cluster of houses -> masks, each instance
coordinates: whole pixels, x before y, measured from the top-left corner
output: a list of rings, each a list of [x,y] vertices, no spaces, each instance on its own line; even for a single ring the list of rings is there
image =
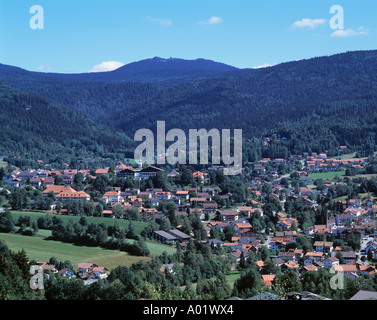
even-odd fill
[[[97,265],[93,263],[88,263],[86,262],[78,264],[76,270],[73,270],[65,268],[59,270],[56,266],[47,262],[38,262],[35,264],[39,266],[44,271],[48,271],[55,274],[67,279],[77,278],[83,280],[85,284],[89,284],[97,280],[101,279],[105,279],[108,277],[109,271],[105,268]]]
[[[55,176],[61,176],[63,185],[72,185],[76,174],[81,173],[85,181],[87,175],[94,179],[103,174],[113,174],[119,177],[131,177],[134,179],[149,179],[159,172],[163,172],[163,169],[152,166],[144,168],[137,166],[135,167],[131,166],[127,166],[121,163],[112,170],[110,167],[97,169],[93,172],[90,170],[86,170],[66,169],[61,171],[57,170],[37,169],[19,170],[15,170],[7,177],[3,177],[3,181],[10,187],[24,187],[27,185],[42,187],[46,187],[49,185],[54,185],[55,181]]]
[[[307,175],[307,172],[330,171],[341,171],[345,170],[350,167],[359,168],[363,168],[367,163],[367,159],[339,159],[328,157],[327,153],[320,153],[318,154],[314,152],[309,154],[304,152],[302,155],[294,155],[289,159],[280,158],[274,159],[268,158],[264,158],[254,165],[254,169],[261,173],[265,173],[265,167],[267,164],[273,167],[276,167],[281,164],[293,164],[297,161],[299,161],[303,164],[302,173]],[[341,149],[346,151],[347,147],[346,146],[342,146]]]
[[[72,185],[74,181],[74,178],[77,173],[82,173],[85,179],[87,175],[90,175],[90,170],[65,170],[61,171],[55,170],[33,169],[29,169],[27,170],[15,170],[7,177],[3,177],[3,181],[10,187],[19,187],[23,188],[29,185],[36,187],[46,187],[55,184],[55,177],[60,176],[62,180],[62,185]],[[96,176],[91,176],[94,178]]]
[[[327,158],[327,154],[313,154],[305,156],[305,165],[304,170],[309,172],[324,171],[341,171],[345,170],[350,167],[355,168],[362,169],[367,164],[367,160],[357,159],[353,159],[339,160],[341,159]]]
[[[325,154],[305,153],[286,159],[262,159],[252,168],[243,168],[243,171],[253,171],[259,174],[251,180],[248,188],[253,197],[250,206],[240,204],[235,208],[223,210],[213,201],[214,195],[226,200],[232,198],[232,193],[218,195],[219,189],[206,186],[209,171],[216,169],[210,168],[204,172],[194,172],[193,176],[196,181],[205,185],[198,188],[174,188],[168,191],[163,189],[153,188],[142,191],[138,188],[122,190],[114,186],[102,195],[101,200],[107,206],[102,215],[111,218],[115,218],[113,207],[119,206],[125,210],[132,207],[149,218],[154,217],[158,223],[165,214],[156,210],[161,201],[174,202],[177,206],[176,215],[188,215],[195,213],[199,215],[208,238],[207,243],[229,248],[237,264],[243,255],[246,259],[251,250],[256,251],[263,245],[248,219],[256,215],[272,214],[264,211],[263,203],[268,199],[276,198],[282,205],[288,200],[296,201],[317,211],[319,204],[314,200],[313,194],[326,195],[330,184],[326,184],[322,190],[315,190],[308,187],[313,181],[308,177],[308,173],[320,171],[336,171],[348,168],[362,168],[367,164],[365,160],[356,159],[344,160],[330,158]],[[321,242],[314,242],[314,252],[303,252],[303,250],[286,250],[287,244],[294,242],[299,234],[312,237],[316,234],[331,234],[346,241],[355,235],[363,240],[365,229],[370,228],[377,237],[377,221],[370,216],[377,212],[377,207],[372,200],[351,199],[338,202],[343,209],[343,213],[326,219],[325,224],[312,226],[304,230],[298,228],[298,221],[283,212],[273,212],[276,230],[267,245],[270,249],[277,249],[281,252],[274,260],[283,270],[292,269],[302,272],[316,271],[323,267],[347,270],[346,275],[355,277],[363,273],[374,274],[374,268],[360,262],[356,253],[343,251],[339,248],[333,248],[333,243]],[[55,195],[55,202],[67,203],[90,200],[90,196],[85,191],[75,191],[72,187],[76,174],[81,173],[85,179],[88,175],[94,179],[101,175],[110,173],[120,178],[148,179],[165,170],[152,166],[144,168],[140,166],[134,167],[120,163],[111,173],[109,168],[104,168],[93,171],[87,170],[68,170],[59,171],[37,170],[13,171],[10,177],[5,177],[4,181],[9,186],[22,187],[27,184],[44,188],[43,196]],[[164,231],[155,231],[153,235],[156,240],[170,244],[179,241],[183,247],[193,237],[192,233],[186,235],[178,225],[175,229]],[[298,171],[300,187],[290,188],[282,184],[282,178],[278,171],[281,165],[297,165],[297,161],[301,162],[303,168]],[[212,228],[222,231],[231,224],[237,233],[229,242],[211,238]],[[377,257],[377,241],[371,240],[364,246],[365,253],[370,252],[373,257]],[[89,273],[79,272],[78,277],[98,275],[100,267],[94,266]],[[178,168],[166,173],[171,178],[179,175]],[[54,178],[57,175],[61,176],[62,185],[54,185]],[[342,265],[335,256],[336,252],[341,252],[343,259]],[[272,275],[264,275],[263,281],[270,284]],[[271,192],[266,195],[264,184],[269,184]],[[267,166],[271,169],[268,181],[265,176]],[[260,266],[263,267],[263,262],[259,261]],[[341,150],[346,150],[345,145]]]
[[[137,188],[132,189],[130,188],[123,191],[115,187],[112,190],[107,192],[103,195],[102,200],[105,204],[108,204],[110,208],[118,204],[127,207],[141,207],[143,203],[149,203],[153,206],[158,206],[161,201],[165,201],[174,202],[180,209],[184,210],[198,204],[204,205],[202,213],[210,213],[218,207],[214,207],[215,204],[209,204],[213,196],[218,192],[213,188],[204,188],[200,191],[196,188],[189,188],[186,190],[179,188],[174,188],[170,191],[166,191],[160,188],[152,188],[141,191]],[[195,194],[195,196],[190,196],[190,194]]]

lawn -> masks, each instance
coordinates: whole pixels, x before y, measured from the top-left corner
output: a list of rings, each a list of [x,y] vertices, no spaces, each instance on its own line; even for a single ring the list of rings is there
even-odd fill
[[[347,160],[354,159],[352,160],[361,159],[363,160],[368,159],[367,157],[361,157],[357,158],[356,156],[356,152],[352,153],[346,154],[339,156],[341,157],[335,157],[340,159],[343,160]],[[375,154],[376,156],[376,153]]]
[[[377,177],[377,174],[361,174],[357,175],[348,177],[351,179],[355,179],[362,178],[369,179]]]
[[[116,224],[121,227],[128,229],[129,221],[121,219],[115,219],[99,217],[86,217],[88,224],[92,223],[97,224],[104,223],[107,227],[112,226]],[[11,211],[12,216],[14,221],[16,222],[20,216],[30,216],[32,221],[37,223],[38,217],[45,217],[47,213],[45,212],[35,212]],[[140,235],[143,229],[148,226],[147,222],[136,221],[132,221],[133,226],[136,234]],[[70,219],[78,223],[80,219],[80,216],[55,215],[60,218],[66,225]],[[50,213],[51,216],[54,216],[54,214]]]
[[[24,249],[29,259],[33,259],[37,261],[48,261],[51,257],[55,257],[59,261],[70,260],[73,266],[81,262],[90,262],[112,269],[120,265],[125,265],[129,266],[141,260],[146,262],[151,260],[151,257],[144,257],[132,256],[125,252],[117,250],[110,250],[97,247],[89,247],[76,245],[59,241],[49,240],[45,240],[43,232],[46,230],[40,230],[37,235],[33,237],[27,236],[23,236],[19,234],[8,234],[0,233],[0,239],[4,240],[9,248],[13,251],[17,252]],[[158,243],[150,242],[146,243],[152,255],[160,255],[165,251],[169,254],[175,253],[175,248]],[[126,240],[132,243],[133,240]]]
[[[0,168],[6,168],[8,164],[8,163],[2,160],[0,160]]]
[[[352,153],[346,154],[344,154],[339,157],[336,157],[342,160],[344,160],[355,159],[356,155],[356,152]]]
[[[130,158],[126,158],[125,157],[124,162],[133,164],[137,164],[137,161],[134,159]]]
[[[241,272],[239,271],[231,271],[230,273],[225,275],[226,280],[230,287],[233,289],[234,283],[236,280],[240,278]]]
[[[224,275],[227,283],[230,287],[232,289],[233,289],[235,281],[240,278],[241,272],[239,271],[232,271],[229,273]],[[192,288],[195,292],[196,291],[197,285],[197,283],[192,283]],[[181,286],[180,288],[182,291],[185,290],[186,286]],[[216,277],[214,277],[210,279],[215,281]]]
[[[5,241],[11,250],[17,252],[24,249],[29,259],[33,259],[37,261],[48,261],[51,257],[55,257],[59,261],[70,260],[73,266],[74,266],[81,262],[92,262],[110,269],[117,267],[119,265],[125,265],[129,266],[134,263],[140,260],[149,261],[150,257],[140,257],[132,256],[124,252],[117,250],[109,250],[98,247],[93,247],[77,246],[73,244],[65,243],[58,241],[46,240],[40,237],[34,237],[22,236],[18,234],[6,234],[0,233],[0,239],[5,240]]]
[[[341,178],[345,177],[345,171],[337,171],[335,172],[331,172],[315,173],[309,174],[309,178],[310,178],[313,180],[321,179],[326,180],[332,180],[336,178],[337,177]]]

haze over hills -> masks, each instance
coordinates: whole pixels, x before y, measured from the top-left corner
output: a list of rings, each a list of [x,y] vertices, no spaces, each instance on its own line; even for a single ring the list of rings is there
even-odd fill
[[[299,61],[290,62],[263,69],[238,69],[206,60],[200,59],[189,62],[181,59],[150,59],[129,65],[108,73],[72,75],[59,75],[31,72],[8,66],[0,65],[0,78],[10,83],[19,89],[46,97],[80,113],[85,117],[111,129],[125,133],[132,138],[136,130],[143,128],[155,129],[157,120],[165,120],[167,128],[178,128],[186,130],[193,128],[243,129],[245,139],[256,136],[276,134],[288,138],[274,152],[278,154],[290,152],[320,151],[329,150],[335,153],[340,145],[347,145],[358,150],[372,150],[377,143],[377,51],[357,51]],[[125,74],[134,80],[125,82]],[[100,80],[88,77],[105,77]]]

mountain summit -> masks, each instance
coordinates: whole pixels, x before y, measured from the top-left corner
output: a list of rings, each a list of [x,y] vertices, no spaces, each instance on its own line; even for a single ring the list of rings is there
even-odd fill
[[[237,68],[221,63],[210,60],[203,59],[189,60],[174,58],[167,58],[156,57],[139,61],[128,64],[113,71],[104,72],[73,74],[50,74],[56,76],[71,79],[77,79],[87,81],[116,82],[122,81],[135,82],[154,82],[173,83],[207,78],[238,70]]]

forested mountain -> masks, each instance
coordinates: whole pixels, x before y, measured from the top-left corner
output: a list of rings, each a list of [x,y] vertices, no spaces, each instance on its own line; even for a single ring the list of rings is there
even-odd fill
[[[83,113],[88,118],[93,119],[110,128],[117,128],[132,137],[139,128],[156,128],[156,120],[165,120],[167,128],[179,128],[185,130],[192,128],[243,129],[244,138],[275,134],[286,139],[277,141],[266,154],[282,155],[307,151],[328,151],[335,154],[341,144],[357,150],[372,151],[376,149],[377,125],[377,51],[359,51],[286,63],[263,69],[253,69],[235,70],[207,78],[192,80],[188,75],[185,81],[167,86],[162,84],[164,79],[169,82],[173,79],[167,74],[159,73],[160,79],[158,83],[144,82],[107,82],[111,80],[98,82],[68,79],[64,76],[31,72],[8,66],[0,65],[0,77],[20,89],[43,96]],[[140,64],[138,72],[140,79],[148,79],[153,82],[148,64],[157,65],[153,58]],[[201,59],[201,68],[205,69],[206,61]],[[111,74],[122,73],[121,68]],[[177,59],[178,64],[183,61]]]
[[[116,70],[108,72],[87,73],[79,74],[52,74],[52,75],[70,79],[101,82],[117,82],[121,81],[136,82],[157,82],[167,84],[171,84],[179,82],[211,77],[221,74],[237,70],[237,68],[221,63],[203,59],[187,60],[174,58],[166,59],[158,57],[153,58],[131,63],[124,66]]]
[[[106,128],[90,119],[80,112],[64,106],[41,96],[23,92],[0,80],[0,114],[1,132],[0,155],[14,156],[35,161],[40,160],[51,163],[67,163],[85,157],[108,157],[113,158],[123,155],[132,149],[133,141],[125,134],[110,128]]]

